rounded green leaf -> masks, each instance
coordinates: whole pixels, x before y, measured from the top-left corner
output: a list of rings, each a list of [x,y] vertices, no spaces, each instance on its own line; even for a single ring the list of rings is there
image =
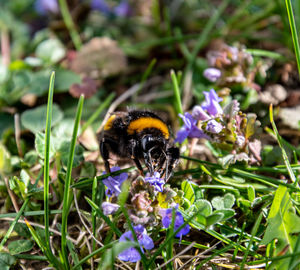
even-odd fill
[[[61,159],[64,166],[67,166],[69,157],[70,149],[71,142],[65,141],[66,142],[62,143],[60,148],[58,151],[61,155]],[[75,149],[73,163],[73,168],[79,166],[80,164],[84,159],[83,155],[84,149],[82,146],[76,144]]]
[[[58,39],[49,39],[40,43],[37,47],[35,53],[38,58],[42,59],[46,62],[51,63],[55,63],[62,59],[65,55],[66,52],[64,47]]]
[[[46,125],[47,111],[47,105],[43,105],[33,109],[27,110],[21,115],[21,122],[24,127],[35,133],[39,131],[43,131],[44,130]],[[57,104],[53,104],[53,109],[52,107],[53,112],[52,119],[52,123],[51,121],[52,126],[56,124],[61,121],[63,117],[63,113]]]
[[[8,248],[11,255],[13,255],[23,253],[29,251],[33,248],[34,244],[32,241],[23,239],[24,240],[17,240],[10,243],[9,242]]]
[[[0,269],[3,270],[9,270],[11,265],[12,265],[16,262],[16,258],[11,255],[8,253],[0,252]]]
[[[204,199],[200,199],[195,202],[195,206],[197,207],[199,214],[206,217],[210,215],[212,212],[212,207],[209,201],[208,201]]]

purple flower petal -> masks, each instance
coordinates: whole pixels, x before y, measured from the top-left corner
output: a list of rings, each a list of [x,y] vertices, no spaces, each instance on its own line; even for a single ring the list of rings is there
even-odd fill
[[[215,120],[212,120],[208,121],[206,128],[206,130],[212,133],[216,133],[217,134],[221,132],[223,128],[222,124],[221,124]]]
[[[152,249],[154,246],[153,240],[147,235],[145,228],[141,225],[140,224],[138,225],[133,227],[135,231],[138,241],[141,247],[142,252],[144,252],[143,247],[148,250]],[[132,247],[130,247],[118,255],[119,259],[123,260],[124,261],[136,262],[140,260],[141,258],[139,253],[137,249]],[[129,240],[134,241],[134,239],[131,231],[128,231],[121,235],[119,241],[127,241]]]
[[[113,214],[118,210],[120,206],[119,205],[108,202],[103,202],[101,206],[102,206],[102,208],[104,215],[109,215]]]
[[[171,225],[172,221],[172,208],[170,208],[165,211],[159,212],[163,215],[162,222],[164,228],[168,228]],[[182,215],[179,211],[177,211],[175,212],[174,231],[175,231],[181,226],[184,224],[184,219]],[[188,224],[182,228],[175,236],[181,238],[182,236],[187,234],[190,230],[190,226]]]
[[[46,15],[47,13],[51,13],[55,14],[59,13],[59,6],[57,0],[36,0],[35,4],[35,10],[36,10],[38,14],[42,15]]]
[[[200,138],[209,139],[211,138],[207,135],[201,130],[200,131],[197,127],[197,129],[193,129],[189,134],[189,137],[194,138]]]
[[[165,183],[165,182],[161,177],[160,179],[160,174],[159,172],[155,172],[153,176],[151,176],[148,174],[146,174],[145,181],[149,183],[154,186],[157,191],[161,192],[163,191],[163,187]]]
[[[196,120],[206,120],[210,119],[209,115],[205,112],[201,106],[197,105],[193,108],[192,115]]]
[[[145,249],[149,250],[153,248],[154,248],[154,244],[152,239],[147,234],[143,234],[143,238],[139,241],[140,245],[144,247]]]
[[[208,68],[204,70],[203,75],[205,78],[212,82],[216,82],[221,76],[222,74],[220,70],[215,68]]]
[[[178,115],[183,119],[184,125],[177,133],[177,135],[175,141],[175,142],[179,142],[182,143],[187,137],[196,138],[209,138],[208,136],[204,134],[204,132],[200,130],[197,126],[197,120],[193,118],[194,117],[190,114],[186,112],[184,115],[180,114]]]
[[[189,131],[184,127],[183,127],[177,132],[175,142],[177,142],[181,143],[188,137],[189,133]]]
[[[119,241],[133,241],[134,239],[131,231],[126,231],[128,232],[123,233],[120,237]]]
[[[113,11],[114,11],[114,14],[118,17],[125,17],[130,15],[131,11],[130,6],[128,2],[129,1],[123,0],[119,5],[115,7]]]
[[[106,195],[110,197],[111,196],[114,194],[117,196],[121,193],[121,186],[124,181],[128,178],[128,174],[126,173],[122,173],[116,176],[109,176],[109,177],[102,180],[103,184],[108,188],[106,191]],[[111,172],[114,172],[120,170],[120,167],[113,167],[112,169],[111,167]],[[106,172],[103,172],[103,174],[106,174]]]
[[[140,253],[137,251],[138,250],[132,247],[129,248],[119,254],[118,257],[120,260],[125,261],[136,262],[140,260],[141,258]]]
[[[222,114],[224,112],[219,104],[220,101],[222,101],[222,98],[219,98],[214,89],[211,89],[210,92],[203,92],[203,93],[205,96],[205,100],[201,105],[204,110],[208,110],[207,111],[209,114],[214,116],[218,114]]]
[[[106,15],[110,15],[111,14],[111,10],[110,6],[105,2],[107,1],[101,0],[92,0],[90,5],[93,10],[96,10],[100,11]]]
[[[145,229],[143,226],[144,225],[139,224],[136,226],[134,226],[134,229],[136,233],[140,233],[140,234],[144,233]]]

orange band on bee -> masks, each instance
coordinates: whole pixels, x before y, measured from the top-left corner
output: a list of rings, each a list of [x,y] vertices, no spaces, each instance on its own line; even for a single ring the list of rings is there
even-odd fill
[[[112,128],[113,122],[113,121],[116,117],[116,115],[111,115],[104,126],[104,130],[108,130]]]
[[[165,123],[158,119],[150,117],[141,117],[141,118],[131,121],[127,129],[127,133],[130,135],[135,134],[133,133],[138,133],[148,128],[155,128],[161,131],[164,137],[167,139],[169,138],[169,132],[168,128]]]

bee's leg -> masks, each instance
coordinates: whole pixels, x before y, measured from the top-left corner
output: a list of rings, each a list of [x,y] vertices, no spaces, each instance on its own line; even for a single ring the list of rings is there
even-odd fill
[[[153,165],[152,158],[150,154],[150,152],[143,152],[145,164],[149,171],[151,177],[153,175],[154,171]]]
[[[109,160],[108,162],[109,156],[109,151],[107,145],[106,141],[105,143],[105,138],[102,138],[100,142],[100,153],[104,161],[105,169],[107,173],[110,173],[111,172],[110,167]]]
[[[144,176],[144,174],[143,169],[139,160],[137,159],[139,158],[134,157],[133,160],[135,163],[141,175]]]
[[[167,177],[165,179],[167,182],[170,177],[171,177],[173,173],[173,169],[175,168],[179,161],[180,155],[180,153],[179,148],[175,147],[171,147],[167,149],[167,163],[166,168],[167,174],[166,172]]]

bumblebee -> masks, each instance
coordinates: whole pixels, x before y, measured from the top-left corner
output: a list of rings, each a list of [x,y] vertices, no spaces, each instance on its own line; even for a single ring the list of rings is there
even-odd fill
[[[103,130],[99,135],[100,153],[104,161],[106,171],[110,173],[109,154],[112,153],[122,158],[132,159],[143,176],[143,170],[141,162],[145,164],[151,176],[156,172],[159,172],[161,176],[167,181],[171,175],[174,167],[176,166],[179,160],[179,148],[175,147],[173,143],[170,139],[170,130],[164,121],[154,113],[149,111],[132,110],[128,112],[116,112],[112,114],[105,124]]]

